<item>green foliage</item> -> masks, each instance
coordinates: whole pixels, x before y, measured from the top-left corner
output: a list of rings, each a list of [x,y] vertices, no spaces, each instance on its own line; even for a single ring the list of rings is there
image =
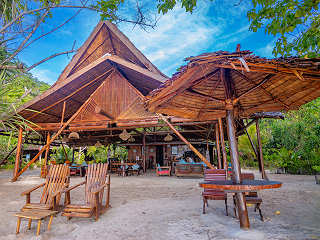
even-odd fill
[[[320,165],[318,166],[313,166],[312,168],[315,172],[320,173]]]
[[[250,24],[250,30],[255,32],[259,29],[263,27],[265,28],[265,32],[274,36],[278,36],[280,35],[273,50],[275,56],[279,55],[287,57],[293,55],[297,55],[310,58],[320,56],[320,14],[319,10],[320,0],[267,0],[269,1],[261,0],[252,0],[253,4],[253,9],[249,10],[247,14]]]
[[[107,20],[113,22],[117,20],[117,14],[116,14],[119,9],[120,4],[121,4],[125,1],[123,0],[98,0],[96,4],[91,7],[93,7],[97,9],[97,10],[101,12],[100,17],[101,15],[101,20]]]
[[[286,169],[287,172],[292,173],[303,173],[312,174],[312,166],[320,165],[320,110],[320,99],[317,99],[301,107],[299,111],[291,111],[286,114],[285,120],[263,120],[261,126],[263,139],[265,140],[263,147],[266,165],[273,167]]]
[[[179,1],[173,0],[160,0],[157,2],[159,2],[157,6],[158,10],[159,13],[166,14],[168,11],[173,9],[177,3],[178,2],[180,3],[181,7],[185,9],[186,11],[192,13],[195,8],[196,8],[197,0],[177,0]]]
[[[117,158],[121,160],[123,160],[127,159],[128,153],[126,148],[124,147],[118,146],[114,144],[111,144],[107,146],[95,147],[97,146],[92,146],[88,147],[88,156],[92,157],[93,158],[95,162],[100,163],[100,162],[104,163],[107,162],[108,156],[108,151],[110,151],[109,156],[109,157],[113,158]]]
[[[66,155],[69,161],[72,161],[73,155],[73,149],[68,147],[69,146],[64,146],[64,148],[61,146],[57,147],[54,147],[52,150],[53,152],[54,153],[50,154],[50,160],[52,160],[56,161],[57,164],[61,164],[65,163],[66,159]]]

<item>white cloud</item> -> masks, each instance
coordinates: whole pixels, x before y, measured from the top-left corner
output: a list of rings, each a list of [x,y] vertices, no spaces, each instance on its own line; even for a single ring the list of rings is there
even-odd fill
[[[54,75],[50,70],[46,69],[37,68],[33,69],[32,68],[31,73],[40,81],[42,81],[47,83],[51,85],[52,84],[56,81],[55,73]]]
[[[273,41],[269,42],[265,47],[258,49],[257,50],[257,54],[261,56],[262,57],[266,57],[270,58],[274,57],[272,53],[273,49],[275,45],[275,41]]]
[[[155,30],[149,30],[147,32],[137,27],[133,30],[131,25],[120,25],[120,28],[136,46],[140,50],[144,53],[149,60],[159,67],[168,69],[168,64],[171,65],[173,60],[178,61],[177,66],[181,65],[182,60],[186,57],[193,54],[199,53],[209,45],[221,32],[222,24],[218,25],[217,22],[209,21],[206,16],[207,12],[207,8],[202,8],[194,14],[186,13],[182,8],[177,8],[161,17]]]

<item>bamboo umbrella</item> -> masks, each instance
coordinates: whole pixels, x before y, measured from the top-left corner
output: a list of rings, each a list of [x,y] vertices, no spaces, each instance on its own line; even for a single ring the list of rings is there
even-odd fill
[[[237,141],[235,133],[235,118],[250,117],[253,113],[272,111],[286,111],[294,109],[320,96],[320,59],[303,59],[299,58],[275,59],[268,59],[257,57],[249,51],[239,51],[232,53],[219,51],[200,55],[196,57],[187,58],[188,64],[180,68],[180,72],[177,73],[160,88],[155,90],[148,96],[147,107],[149,111],[164,114],[199,120],[211,120],[219,118],[226,118],[227,129],[234,180],[236,184],[241,183],[241,173]],[[238,209],[241,227],[248,228],[249,223],[244,195],[237,192]]]

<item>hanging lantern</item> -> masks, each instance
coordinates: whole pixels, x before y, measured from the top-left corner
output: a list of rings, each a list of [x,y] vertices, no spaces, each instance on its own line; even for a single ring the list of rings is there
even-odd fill
[[[99,147],[103,146],[100,141],[97,141],[95,145],[95,147]]]
[[[135,142],[135,138],[131,136],[128,140],[130,142]]]
[[[79,139],[80,138],[78,133],[76,132],[71,132],[68,137],[70,139]]]
[[[164,141],[168,142],[173,140],[173,137],[169,134],[168,133],[164,139]]]
[[[119,134],[119,136],[122,140],[127,141],[131,136],[126,130],[125,128],[121,134]]]

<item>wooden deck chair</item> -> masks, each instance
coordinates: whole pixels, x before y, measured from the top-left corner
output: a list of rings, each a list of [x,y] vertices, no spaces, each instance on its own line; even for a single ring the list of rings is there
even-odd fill
[[[85,218],[95,216],[95,220],[97,221],[100,214],[104,213],[109,207],[110,189],[110,175],[107,176],[108,164],[98,163],[100,164],[89,164],[88,167],[85,181],[74,186],[64,190],[66,197],[66,205],[62,215],[68,217],[69,220],[72,217],[83,217]],[[81,205],[77,204],[71,204],[70,191],[82,185],[85,184],[85,203]],[[103,200],[104,190],[107,186],[106,203],[103,207]],[[105,182],[107,178],[107,183]]]
[[[205,206],[206,204],[208,208],[208,200],[223,200],[225,201],[226,215],[228,216],[227,196],[227,195],[224,191],[212,189],[204,188],[204,191],[202,192],[203,202],[203,214],[205,214]],[[221,180],[226,180],[226,170],[222,169],[206,169],[204,172],[204,180],[207,181]]]
[[[61,190],[68,187],[70,176],[69,166],[65,165],[51,165],[48,174],[47,174],[45,183],[39,185],[22,193],[21,196],[26,195],[26,203],[21,210],[24,211],[33,209],[46,210],[55,210],[60,201],[61,195]],[[31,193],[40,187],[44,187],[42,195],[39,203],[31,203]]]
[[[246,203],[249,204],[255,204],[255,206],[254,211],[258,210],[259,212],[260,217],[261,221],[264,221],[264,216],[263,218],[262,212],[260,207],[262,203],[262,198],[258,197],[258,193],[256,192],[247,192],[249,193],[245,193]],[[254,180],[254,174],[252,173],[242,173],[241,175],[241,179],[244,180],[244,179],[249,180]],[[234,196],[233,194],[234,208],[234,212],[236,217],[237,217],[236,204],[235,194]]]

